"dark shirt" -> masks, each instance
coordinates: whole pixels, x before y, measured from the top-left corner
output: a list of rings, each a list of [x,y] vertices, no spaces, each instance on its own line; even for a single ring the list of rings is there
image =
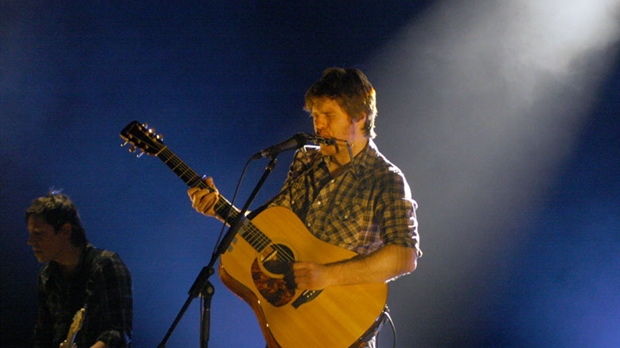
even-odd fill
[[[39,274],[38,285],[39,308],[38,319],[35,328],[35,347],[48,347],[57,348],[65,339],[74,316],[80,308],[86,307],[83,325],[76,337],[75,342],[79,348],[90,346],[98,341],[102,341],[111,347],[130,347],[132,330],[132,284],[130,271],[117,254],[109,251],[96,249],[89,244],[83,251],[80,263],[72,276],[67,279],[63,278],[59,264],[53,261],[43,266]]]
[[[363,255],[370,254],[385,245],[396,245],[414,248],[421,257],[416,212],[417,205],[411,196],[410,188],[402,172],[381,154],[371,139],[368,144],[355,158],[342,174],[333,177],[329,170],[329,157],[322,155],[316,147],[307,147],[296,153],[290,167],[287,179],[279,195],[270,202],[268,206],[284,206],[294,211],[316,237],[327,242],[356,252]]]

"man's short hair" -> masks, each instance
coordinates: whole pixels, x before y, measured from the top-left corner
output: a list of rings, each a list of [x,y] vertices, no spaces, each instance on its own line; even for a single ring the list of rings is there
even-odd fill
[[[26,211],[26,221],[31,217],[37,217],[42,219],[54,228],[55,232],[59,231],[61,227],[68,223],[72,226],[71,241],[74,246],[86,246],[88,242],[77,207],[67,195],[56,190],[52,190],[45,196],[34,199],[32,204]]]
[[[315,104],[322,98],[329,98],[335,100],[352,119],[357,121],[367,115],[364,131],[366,136],[373,139],[376,135],[374,130],[375,126],[375,119],[377,115],[376,98],[376,93],[374,88],[365,75],[361,70],[353,68],[328,68],[324,72],[321,78],[312,85],[305,94],[305,109],[310,112]]]

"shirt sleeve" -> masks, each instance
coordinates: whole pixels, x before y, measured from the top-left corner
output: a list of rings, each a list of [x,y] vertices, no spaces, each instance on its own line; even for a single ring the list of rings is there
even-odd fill
[[[416,212],[417,208],[417,203],[412,199],[411,190],[405,178],[399,170],[392,169],[389,175],[387,175],[385,185],[378,199],[379,214],[377,216],[381,227],[382,238],[385,245],[397,245],[414,248],[418,257],[422,257],[418,229],[418,224]]]

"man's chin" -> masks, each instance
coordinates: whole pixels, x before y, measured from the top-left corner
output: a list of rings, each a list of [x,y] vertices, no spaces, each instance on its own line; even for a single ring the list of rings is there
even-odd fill
[[[330,156],[335,154],[338,152],[336,146],[334,145],[320,145],[320,151],[323,155]]]
[[[35,252],[34,255],[38,262],[41,263],[45,263],[49,262],[49,261],[42,252]]]

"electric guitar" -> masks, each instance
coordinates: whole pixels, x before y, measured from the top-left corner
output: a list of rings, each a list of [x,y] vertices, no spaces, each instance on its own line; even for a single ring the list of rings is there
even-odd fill
[[[84,307],[77,311],[74,316],[71,324],[65,341],[60,344],[59,348],[74,348],[74,341],[78,332],[82,327],[83,322],[85,314],[86,308]]]
[[[357,256],[355,252],[321,241],[309,232],[299,218],[289,209],[282,207],[272,207],[264,210],[250,220],[246,220],[227,251],[221,255],[218,271],[220,279],[235,294],[250,305],[257,318],[264,337],[270,348],[282,347],[286,348],[349,347],[359,342],[365,333],[376,327],[387,300],[387,283],[327,287],[322,290],[308,290],[296,289],[292,276],[292,263],[296,261],[309,261],[325,264],[349,259]],[[146,125],[133,121],[122,130],[120,134],[132,153],[139,149],[139,156],[145,153],[159,158],[189,186],[212,190],[200,176],[173,153],[163,142],[163,137]],[[230,224],[235,221],[240,211],[221,195],[213,209]]]

